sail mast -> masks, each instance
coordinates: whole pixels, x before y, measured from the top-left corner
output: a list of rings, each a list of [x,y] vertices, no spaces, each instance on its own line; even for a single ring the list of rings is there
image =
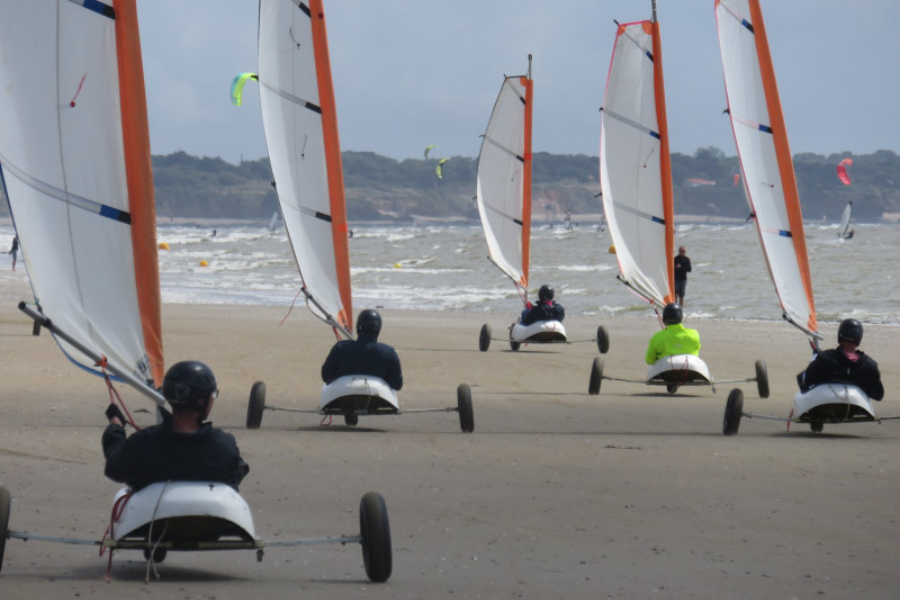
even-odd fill
[[[530,244],[532,201],[532,105],[533,91],[532,68],[532,55],[528,54],[528,73],[521,81],[525,91],[524,133],[523,172],[522,219],[522,278],[519,283],[525,290],[528,286],[530,255]]]
[[[135,0],[115,0],[115,29],[125,167],[131,219],[131,232],[134,257],[138,304],[143,330],[144,341],[154,385],[161,386],[165,369],[162,349],[159,271],[156,238],[156,220],[150,149],[150,144],[140,39]]]

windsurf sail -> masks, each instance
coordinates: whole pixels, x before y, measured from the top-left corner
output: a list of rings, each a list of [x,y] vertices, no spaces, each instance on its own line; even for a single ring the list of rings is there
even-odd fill
[[[762,14],[758,0],[716,0],[715,8],[729,113],[743,175],[744,186],[770,276],[774,284],[786,320],[814,337],[818,338],[815,306],[799,198],[790,149]]]
[[[659,23],[654,20],[618,24],[601,116],[600,157],[600,177],[604,212],[612,237],[620,270],[619,279],[638,295],[659,307],[674,301],[673,281],[674,209],[663,78]]]
[[[838,231],[838,236],[842,239],[846,239],[848,236],[848,231],[850,226],[852,213],[852,200],[849,200],[842,214],[841,222]]]
[[[283,218],[303,283],[303,292],[312,311],[345,337],[352,337],[352,312],[347,220],[338,129],[322,0],[261,0],[259,5],[258,76],[263,120],[269,155]]]
[[[476,185],[477,205],[490,253],[490,260],[513,281],[524,300],[527,296],[531,224],[532,130],[532,107],[533,81],[531,77],[531,56],[530,54],[527,75],[505,77],[484,136],[479,156]]]
[[[55,337],[69,359],[90,371],[99,372],[94,359],[75,345],[105,357],[109,369],[161,404],[162,400],[153,388],[161,386],[164,372],[160,316],[160,297],[153,184],[140,43],[135,0],[117,0],[113,3],[58,1],[1,3],[0,15],[0,123],[0,174],[26,263],[38,310],[77,345]]]

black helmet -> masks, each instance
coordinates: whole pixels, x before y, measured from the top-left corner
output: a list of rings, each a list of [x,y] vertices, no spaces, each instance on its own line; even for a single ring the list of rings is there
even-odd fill
[[[162,392],[165,399],[174,406],[181,405],[199,407],[217,390],[217,382],[211,369],[204,363],[197,361],[183,361],[175,364],[167,370],[163,381]]]
[[[846,319],[840,323],[838,331],[838,342],[846,340],[858,345],[861,343],[863,335],[863,326],[858,320],[851,318],[850,319]]]
[[[683,318],[683,311],[681,306],[676,303],[669,303],[664,307],[663,314],[663,322],[665,325],[678,324],[682,322]]]
[[[540,301],[549,301],[553,300],[554,296],[554,289],[550,286],[545,284],[541,286],[539,290],[538,295]]]
[[[368,309],[361,311],[357,319],[357,324],[356,328],[357,334],[368,333],[373,334],[377,336],[380,332],[382,325],[382,320],[380,315],[375,309]]]

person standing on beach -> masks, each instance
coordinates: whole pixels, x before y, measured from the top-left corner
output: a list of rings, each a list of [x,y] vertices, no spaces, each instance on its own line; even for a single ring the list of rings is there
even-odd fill
[[[650,340],[645,360],[648,365],[652,365],[661,358],[672,355],[685,354],[699,355],[699,351],[701,347],[699,334],[696,330],[686,328],[682,325],[683,313],[681,306],[675,303],[669,303],[663,309],[663,322],[666,328],[655,333]]]
[[[838,347],[815,353],[813,359],[806,369],[798,375],[798,385],[803,393],[818,384],[831,383],[842,383],[857,386],[871,399],[878,401],[884,398],[884,390],[877,362],[858,349],[863,335],[863,326],[858,320],[850,318],[841,322],[838,331]]]
[[[382,379],[395,391],[399,391],[403,384],[402,370],[399,358],[393,347],[377,341],[382,325],[381,315],[375,310],[367,309],[361,312],[357,319],[357,340],[339,340],[332,348],[321,369],[321,375],[324,382],[328,384],[345,375],[368,375]]]
[[[102,436],[102,446],[106,460],[105,475],[114,481],[124,483],[135,491],[153,483],[165,481],[212,481],[227,484],[236,490],[249,471],[249,467],[242,459],[234,437],[204,421],[209,415],[218,392],[215,376],[208,366],[198,361],[185,361],[174,364],[167,372],[163,381],[162,394],[172,407],[171,415],[163,410],[163,423],[142,429],[127,437],[125,431],[126,418],[115,404],[110,404],[106,411],[109,424]]]
[[[676,301],[680,306],[684,307],[684,298],[686,290],[687,280],[687,273],[692,272],[691,260],[686,254],[686,250],[684,246],[680,246],[678,252],[674,259],[674,286]]]
[[[520,317],[520,324],[527,326],[537,322],[546,321],[557,321],[562,322],[565,317],[565,311],[563,306],[554,301],[555,290],[549,285],[544,284],[540,288],[538,294],[538,303],[533,305],[529,302]]]
[[[15,236],[12,242],[11,248],[8,253],[8,254],[12,256],[12,271],[16,271],[17,257],[19,246],[18,238],[19,237]]]

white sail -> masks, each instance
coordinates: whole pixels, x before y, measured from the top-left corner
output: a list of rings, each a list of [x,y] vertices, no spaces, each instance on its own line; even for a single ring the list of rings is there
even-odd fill
[[[743,175],[744,186],[770,273],[783,309],[785,319],[811,334],[817,334],[817,324],[800,205],[788,140],[761,11],[757,0],[716,0],[715,8],[729,111]]]
[[[72,339],[106,357],[110,364],[152,386],[161,385],[163,369],[159,309],[159,287],[152,180],[137,17],[133,0],[117,1],[115,7],[99,2],[78,3],[67,0],[0,2],[0,171],[39,310]],[[73,361],[91,370],[95,362],[60,339],[61,347]]]
[[[601,118],[600,157],[600,177],[604,211],[614,244],[620,269],[620,279],[641,296],[660,307],[673,300],[673,240],[674,236],[672,191],[658,23],[643,20],[618,26],[608,77]]]
[[[284,221],[307,295],[311,300],[311,307],[334,326],[351,331],[352,312],[346,217],[342,169],[322,1],[261,0],[259,6],[259,79],[262,113],[269,155]]]
[[[850,224],[852,211],[852,201],[853,200],[849,201],[842,214],[841,222],[838,231],[838,236],[843,239],[847,237],[848,232]]]
[[[531,113],[532,81],[529,75],[505,77],[482,142],[479,158],[476,185],[477,204],[492,261],[523,291],[528,285],[531,215]]]

